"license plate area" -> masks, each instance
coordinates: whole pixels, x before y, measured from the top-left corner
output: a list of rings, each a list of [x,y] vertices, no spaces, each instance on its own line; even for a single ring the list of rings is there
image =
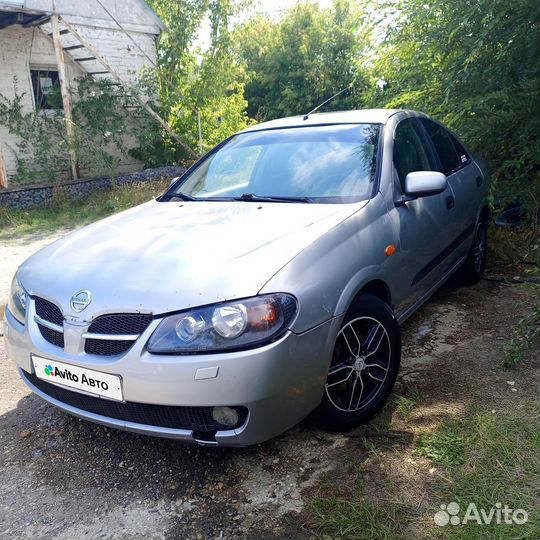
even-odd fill
[[[48,359],[38,356],[32,354],[32,361],[35,372],[37,378],[60,386],[77,390],[93,395],[106,398],[117,401],[123,401],[122,381],[120,376],[106,373],[87,368],[83,368],[62,362]]]

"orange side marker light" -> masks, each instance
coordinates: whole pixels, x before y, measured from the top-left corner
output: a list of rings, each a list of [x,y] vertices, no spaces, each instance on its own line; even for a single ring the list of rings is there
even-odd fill
[[[388,245],[385,249],[385,253],[387,256],[391,256],[395,254],[397,250],[395,245]]]

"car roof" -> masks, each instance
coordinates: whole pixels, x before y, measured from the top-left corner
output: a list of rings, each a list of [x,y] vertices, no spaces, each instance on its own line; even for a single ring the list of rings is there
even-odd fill
[[[258,131],[263,130],[290,127],[310,126],[329,124],[371,123],[380,124],[385,124],[391,116],[399,112],[403,112],[403,109],[364,109],[360,110],[343,111],[311,114],[306,120],[304,115],[277,119],[255,125],[243,130],[242,132]],[[414,111],[406,111],[410,113]]]

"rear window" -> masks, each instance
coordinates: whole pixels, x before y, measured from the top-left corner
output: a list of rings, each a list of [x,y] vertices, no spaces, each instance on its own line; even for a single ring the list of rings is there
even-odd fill
[[[421,122],[425,128],[433,143],[442,165],[442,170],[447,176],[469,161],[469,157],[462,144],[445,129],[438,124],[428,119],[420,118]]]

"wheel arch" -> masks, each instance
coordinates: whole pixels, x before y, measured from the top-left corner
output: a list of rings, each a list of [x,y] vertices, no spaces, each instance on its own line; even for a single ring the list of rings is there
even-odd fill
[[[378,278],[367,282],[359,289],[354,298],[353,301],[359,296],[364,293],[370,294],[380,299],[386,303],[390,306],[392,306],[392,302],[391,293],[389,288],[387,284],[383,280]]]
[[[365,268],[361,278],[353,279],[344,290],[337,304],[336,314],[343,314],[347,312],[354,301],[362,294],[370,294],[382,300],[393,310],[393,303],[391,290],[386,280],[381,276],[375,276],[373,272],[365,272]]]

